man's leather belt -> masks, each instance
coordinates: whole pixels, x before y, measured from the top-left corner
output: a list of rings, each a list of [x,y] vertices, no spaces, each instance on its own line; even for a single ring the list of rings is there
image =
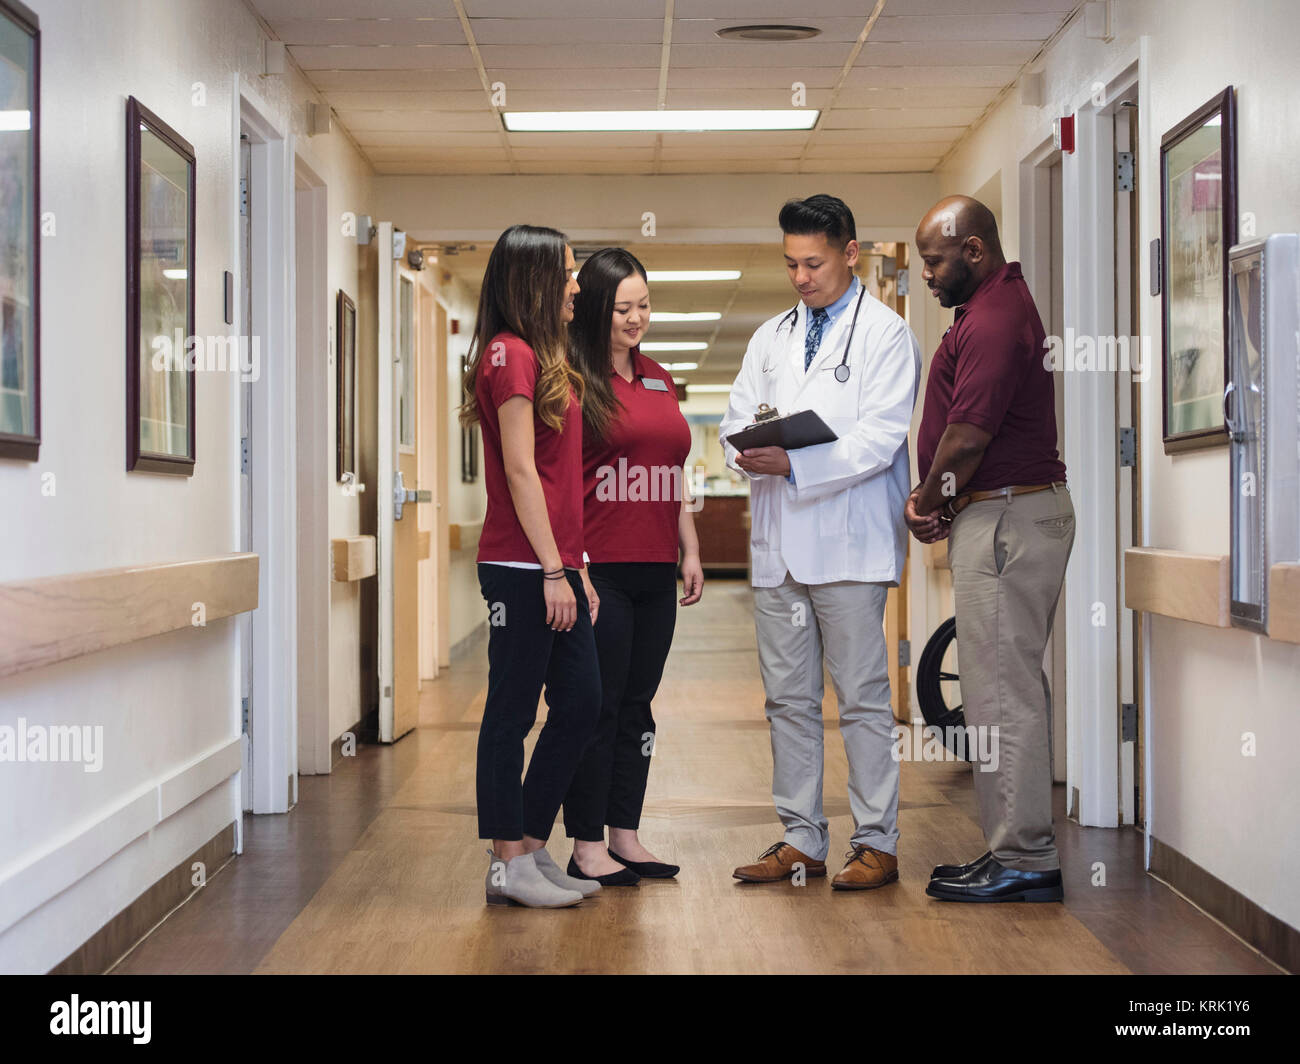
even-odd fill
[[[1065,487],[1064,482],[1055,482],[1046,484],[1023,486],[1010,486],[992,490],[969,492],[958,496],[950,502],[950,512],[954,517],[972,503],[1000,498],[1008,500],[1013,496],[1029,494],[1052,489],[1057,486]]]

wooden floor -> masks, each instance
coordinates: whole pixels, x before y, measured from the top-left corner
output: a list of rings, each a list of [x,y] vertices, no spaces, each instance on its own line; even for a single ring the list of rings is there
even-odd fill
[[[680,611],[676,642],[655,707],[660,730],[641,836],[662,858],[683,865],[678,879],[607,891],[571,911],[487,908],[483,898],[484,844],[476,839],[473,766],[486,669],[483,645],[474,646],[422,694],[421,727],[391,747],[367,747],[327,777],[303,777],[299,805],[287,816],[245,818],[245,850],[113,970],[119,972],[399,973],[455,972],[932,973],[1270,973],[1277,969],[1142,870],[1142,836],[1130,830],[1083,829],[1063,819],[1058,792],[1058,835],[1066,884],[1065,905],[962,905],[933,902],[923,894],[933,864],[971,859],[985,849],[975,819],[968,767],[963,764],[904,763],[900,809],[900,882],[877,891],[832,892],[826,879],[805,886],[739,884],[729,873],[782,836],[769,795],[771,761],[747,585],[714,579],[701,605]],[[831,821],[833,870],[850,837],[844,752],[834,725],[833,695],[828,694],[826,808]],[[571,853],[561,825],[551,837],[550,852],[563,865]],[[1092,886],[1094,863],[1105,864],[1106,886]]]

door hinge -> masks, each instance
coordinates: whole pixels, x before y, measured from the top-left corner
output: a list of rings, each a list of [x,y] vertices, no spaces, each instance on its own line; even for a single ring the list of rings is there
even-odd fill
[[[895,281],[895,290],[897,295],[901,297],[909,295],[909,272],[907,268],[902,268],[897,270]]]
[[[241,437],[241,474],[248,474],[250,471],[250,442],[248,437]]]
[[[1138,715],[1136,703],[1122,703],[1121,708],[1121,740],[1125,742],[1136,742],[1138,738]]]
[[[1135,427],[1119,427],[1118,432],[1118,444],[1119,464],[1120,468],[1136,467],[1137,461],[1137,440]]]
[[[249,190],[248,178],[241,178],[239,185],[239,211],[241,217],[249,217],[249,204],[248,200]]]
[[[250,727],[250,697],[241,697],[242,733],[248,734]]]
[[[910,640],[900,640],[898,650],[898,664],[900,668],[910,666],[911,662],[911,651]]]
[[[1116,155],[1117,190],[1121,192],[1132,192],[1135,187],[1135,153],[1126,151],[1119,151]]]

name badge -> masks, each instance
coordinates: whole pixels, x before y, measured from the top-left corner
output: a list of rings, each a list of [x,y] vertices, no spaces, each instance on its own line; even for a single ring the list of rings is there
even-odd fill
[[[642,377],[642,384],[646,390],[665,392],[669,391],[667,383],[657,378],[650,378]]]

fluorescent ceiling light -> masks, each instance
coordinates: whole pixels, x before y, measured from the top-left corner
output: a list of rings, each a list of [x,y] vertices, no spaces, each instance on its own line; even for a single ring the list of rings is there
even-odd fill
[[[181,269],[166,269],[162,270],[164,278],[174,280],[183,280],[187,278],[187,269],[179,268]]]
[[[648,282],[709,281],[723,281],[736,280],[741,277],[741,271],[737,270],[648,270]]]
[[[662,352],[673,351],[698,351],[707,350],[707,342],[683,341],[670,341],[668,342],[647,342],[640,345],[641,351],[658,351]]]
[[[728,393],[732,390],[732,385],[720,384],[688,384],[689,391],[696,393]]]
[[[675,312],[664,312],[652,311],[651,318],[652,322],[659,323],[711,321],[721,320],[721,312],[691,312],[687,313]]]
[[[664,368],[670,371],[688,371],[698,369],[698,363],[694,362],[675,362],[664,364]]]
[[[679,132],[808,130],[816,124],[821,111],[812,108],[789,109],[671,110],[549,111],[503,112],[502,117],[506,130],[514,132]]]
[[[31,112],[27,110],[5,110],[0,112],[0,131],[25,131],[31,129]]]

